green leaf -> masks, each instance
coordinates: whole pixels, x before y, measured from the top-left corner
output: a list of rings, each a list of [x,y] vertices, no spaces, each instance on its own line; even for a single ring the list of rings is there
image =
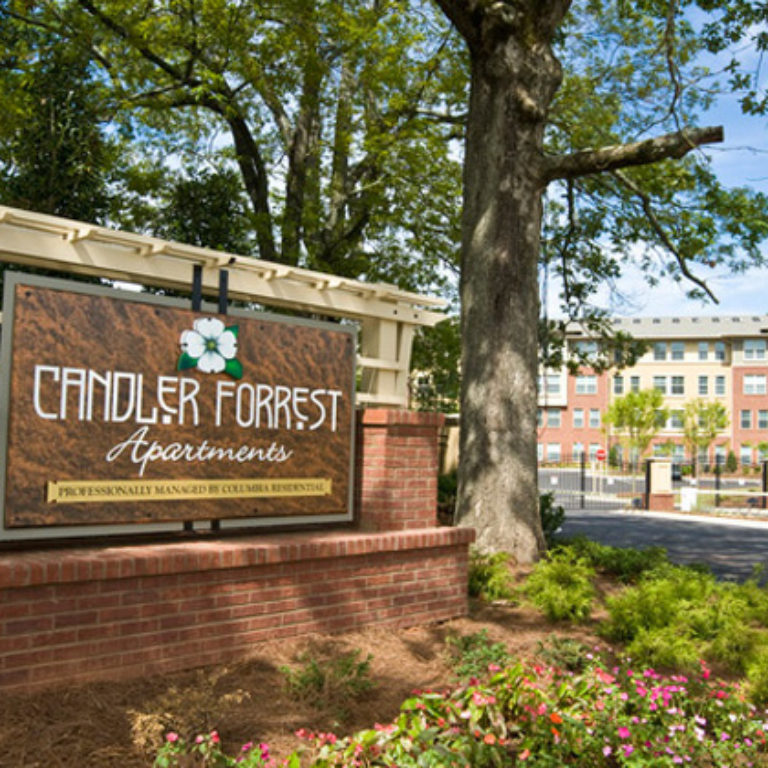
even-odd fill
[[[198,360],[200,358],[195,358],[191,357],[188,353],[184,352],[180,356],[177,365],[177,370],[186,370],[194,368],[197,366]]]
[[[232,377],[236,379],[241,379],[243,375],[243,371],[242,364],[235,358],[231,358],[233,359],[227,360],[224,372]]]

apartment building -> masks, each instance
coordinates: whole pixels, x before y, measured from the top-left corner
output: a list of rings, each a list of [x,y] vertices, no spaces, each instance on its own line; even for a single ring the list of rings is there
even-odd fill
[[[669,418],[654,440],[650,450],[657,453],[671,443],[674,457],[683,458],[685,453],[681,415],[686,402],[697,398],[722,402],[728,414],[728,424],[705,455],[698,458],[706,463],[724,459],[732,449],[741,464],[755,464],[762,458],[761,443],[768,443],[768,320],[767,316],[664,317],[660,318],[618,318],[613,321],[615,328],[647,342],[648,350],[633,367],[599,373],[584,367],[574,376],[561,371],[541,371],[539,389],[538,448],[540,460],[556,461],[584,453],[593,460],[599,447],[608,448],[619,442],[602,424],[602,415],[612,401],[630,391],[653,388],[663,392],[665,407],[669,409]],[[574,330],[568,341],[571,352],[579,345],[587,352],[596,345]]]

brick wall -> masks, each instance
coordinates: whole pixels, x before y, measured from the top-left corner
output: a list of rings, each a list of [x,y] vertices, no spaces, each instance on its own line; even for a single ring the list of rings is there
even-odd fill
[[[111,544],[73,549],[56,548],[0,554],[0,690],[33,690],[57,684],[152,674],[245,658],[255,642],[315,632],[337,632],[369,625],[404,626],[442,620],[466,613],[467,558],[473,530],[434,527],[436,512],[437,437],[442,418],[433,415],[377,410],[362,413],[358,422],[357,479],[357,520],[361,530],[266,533],[240,538],[194,540],[139,546]]]
[[[402,411],[387,409],[367,409],[358,414],[356,457],[357,470],[356,493],[356,509],[359,528],[365,531],[400,530],[430,527],[436,525],[437,480],[439,457],[439,435],[444,419],[444,414]]]
[[[245,657],[253,643],[312,632],[336,632],[371,624],[403,626],[445,619],[466,613],[467,546],[474,533],[466,529],[436,528],[417,531],[381,533],[295,533],[256,539],[30,553],[0,557],[0,690],[39,688],[58,683],[159,673]]]

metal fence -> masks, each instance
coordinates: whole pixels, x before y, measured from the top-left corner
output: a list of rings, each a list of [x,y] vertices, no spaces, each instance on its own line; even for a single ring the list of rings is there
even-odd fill
[[[554,494],[554,503],[566,509],[599,509],[642,508],[646,487],[644,465],[593,460],[585,455],[567,456],[555,461],[539,461],[539,489],[541,493],[550,492]]]
[[[696,466],[693,462],[681,462],[673,466],[673,484],[681,511],[737,515],[746,517],[768,514],[768,475],[766,471],[766,462],[759,466],[747,465],[737,465],[735,469],[729,468],[724,462],[711,465]]]

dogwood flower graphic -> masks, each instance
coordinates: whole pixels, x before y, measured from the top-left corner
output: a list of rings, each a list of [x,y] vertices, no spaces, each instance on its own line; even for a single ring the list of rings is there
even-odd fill
[[[236,359],[238,326],[226,326],[219,318],[200,318],[194,321],[192,330],[183,330],[180,339],[181,353],[177,367],[179,371],[195,368],[205,373],[225,373],[236,379],[243,378],[242,364]]]

